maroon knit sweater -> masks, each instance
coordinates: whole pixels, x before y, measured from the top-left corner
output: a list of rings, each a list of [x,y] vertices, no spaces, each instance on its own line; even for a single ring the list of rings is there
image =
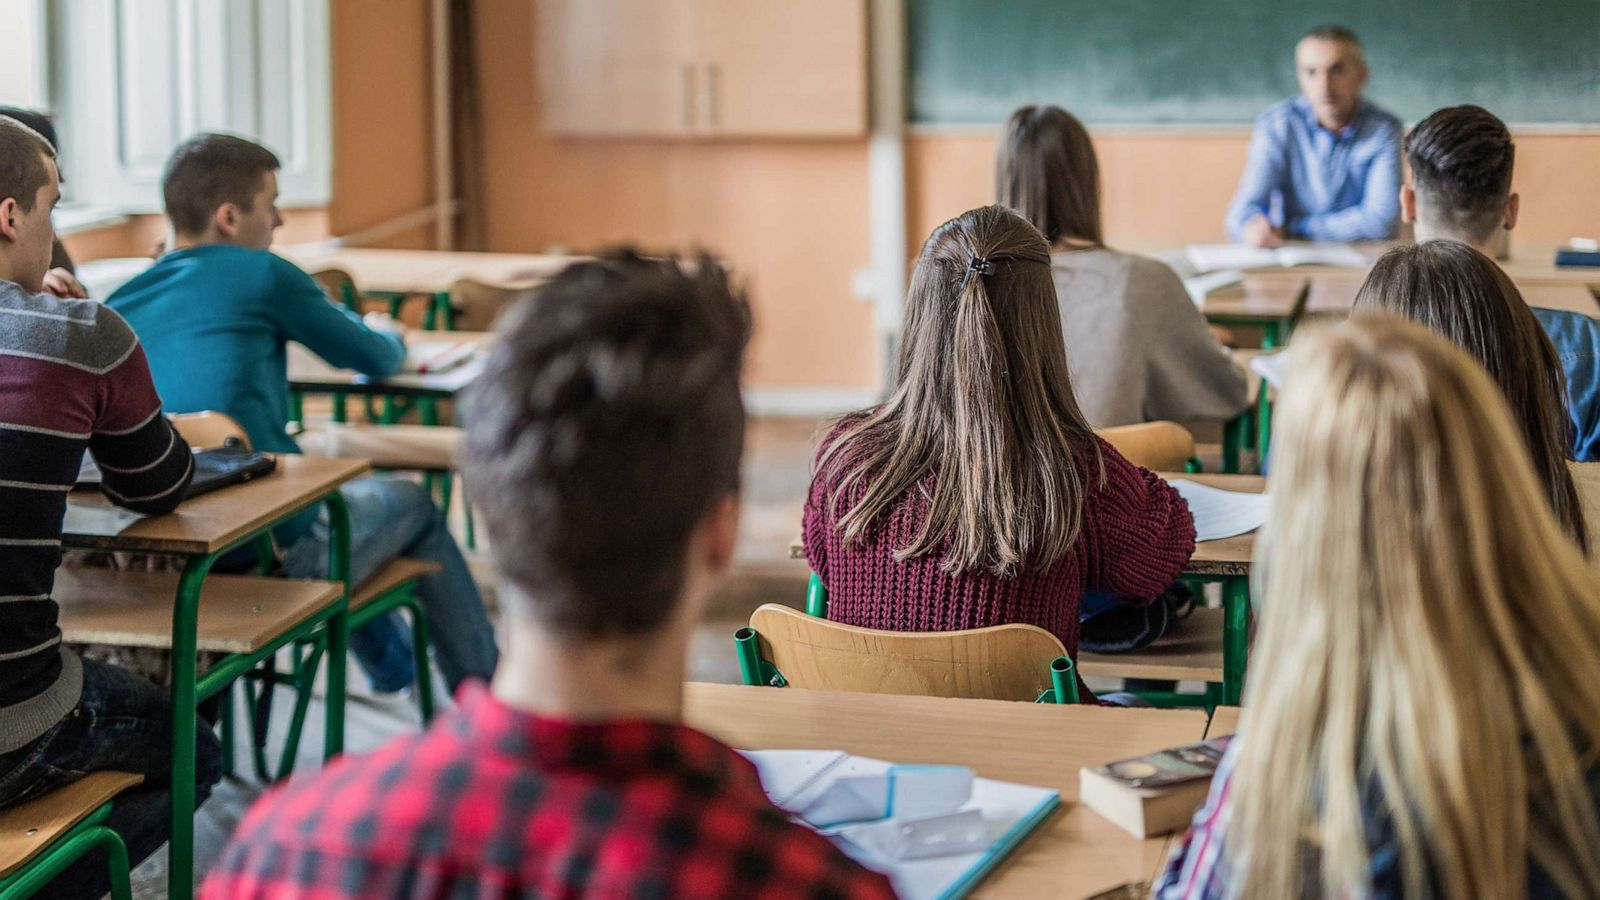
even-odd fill
[[[827,499],[834,485],[822,476],[814,479],[804,513],[804,545],[807,558],[828,591],[828,619],[853,625],[896,631],[947,631],[1014,623],[1036,624],[1058,636],[1071,656],[1077,657],[1080,598],[1086,589],[1106,589],[1129,604],[1144,605],[1154,600],[1180,573],[1195,547],[1195,526],[1183,499],[1157,475],[1128,461],[1107,443],[1098,441],[1107,477],[1104,485],[1086,496],[1080,537],[1061,559],[1043,571],[1025,571],[1005,579],[980,570],[953,577],[941,572],[942,551],[896,562],[893,551],[912,542],[927,513],[928,501],[922,491],[911,491],[862,544],[846,548],[836,524],[839,516],[860,500],[864,484],[831,511]],[[835,436],[831,434],[821,443],[825,449]]]

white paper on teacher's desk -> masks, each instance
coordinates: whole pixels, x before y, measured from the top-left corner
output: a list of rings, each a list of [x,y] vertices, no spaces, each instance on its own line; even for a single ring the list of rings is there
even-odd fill
[[[1197,541],[1217,540],[1249,533],[1261,527],[1267,519],[1268,499],[1267,494],[1227,491],[1184,479],[1175,479],[1168,482],[1185,500],[1195,521]]]
[[[1183,279],[1184,286],[1192,301],[1199,305],[1203,306],[1208,295],[1215,291],[1242,281],[1244,272],[1236,269],[1229,269],[1198,275]]]

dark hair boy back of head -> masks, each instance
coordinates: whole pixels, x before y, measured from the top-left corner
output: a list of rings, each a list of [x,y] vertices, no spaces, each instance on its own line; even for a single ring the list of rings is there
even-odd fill
[[[230,201],[248,213],[265,175],[282,167],[279,159],[268,149],[250,140],[231,135],[216,133],[201,133],[190,138],[176,148],[166,165],[162,180],[165,209],[175,231],[180,234],[199,235],[206,231],[218,207]]]
[[[1404,140],[1415,189],[1425,195],[1424,213],[1443,218],[1433,224],[1477,245],[1485,242],[1503,220],[1511,185],[1515,149],[1510,133],[1502,121],[1481,107],[1465,105],[1437,110],[1417,125]]]
[[[51,117],[47,114],[41,111],[19,107],[0,105],[0,116],[14,119],[34,131],[45,140],[54,148],[58,150],[58,140]]]
[[[707,256],[688,262],[646,259],[625,250],[567,268],[536,295],[506,314],[485,371],[467,397],[464,478],[495,546],[500,573],[516,588],[525,613],[555,631],[578,638],[648,634],[669,619],[679,603],[689,537],[717,501],[737,490],[745,419],[738,383],[749,330],[749,307],[718,264]]]
[[[50,179],[49,161],[55,157],[53,145],[36,131],[18,120],[7,116],[0,116],[0,199],[13,198],[24,212],[32,212],[39,190],[48,184]]]

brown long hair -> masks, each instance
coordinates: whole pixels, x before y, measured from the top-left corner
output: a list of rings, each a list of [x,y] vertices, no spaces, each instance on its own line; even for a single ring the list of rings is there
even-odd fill
[[[1103,244],[1100,203],[1100,179],[1097,159],[1088,132],[1078,119],[1057,106],[1025,106],[1012,113],[996,150],[996,202],[1019,212],[1042,232],[1052,246],[1068,238]]]
[[[860,499],[837,522],[847,542],[858,542],[912,490],[928,490],[929,510],[914,541],[895,552],[899,560],[924,555],[949,543],[943,567],[950,575],[982,569],[1005,577],[1022,568],[1046,568],[1065,554],[1080,534],[1084,495],[1105,479],[1097,445],[1072,393],[1047,243],[1037,229],[1012,211],[993,205],[969,211],[937,228],[921,250],[907,298],[905,334],[898,359],[898,389],[884,405],[845,417],[836,438],[820,456],[816,477],[827,477],[835,485],[828,501],[835,510],[859,491]],[[1091,462],[1093,475],[1079,468]]]
[[[1568,466],[1573,430],[1567,408],[1565,379],[1555,349],[1512,281],[1492,260],[1462,242],[1439,240],[1393,249],[1381,258],[1359,290],[1355,311],[1386,310],[1414,320],[1451,341],[1477,360],[1505,395],[1516,418],[1535,471],[1562,527],[1587,551],[1588,541],[1581,505]]]

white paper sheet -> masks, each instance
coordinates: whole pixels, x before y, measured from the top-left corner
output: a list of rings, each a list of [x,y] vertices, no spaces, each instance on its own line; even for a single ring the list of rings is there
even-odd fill
[[[1195,244],[1185,248],[1185,257],[1197,272],[1202,273],[1233,269],[1256,269],[1305,265],[1317,265],[1360,269],[1370,267],[1372,260],[1358,249],[1344,244],[1319,243],[1315,244],[1296,244],[1274,249],[1252,247],[1241,244]]]
[[[1208,295],[1212,292],[1239,282],[1243,279],[1243,272],[1236,269],[1225,269],[1183,279],[1184,287],[1197,306],[1203,306]]]
[[[1282,391],[1290,369],[1289,350],[1276,353],[1252,357],[1249,364],[1254,372],[1273,387]]]
[[[1267,521],[1268,499],[1266,494],[1247,493],[1222,490],[1184,479],[1175,479],[1168,482],[1185,500],[1195,521],[1197,541],[1217,540],[1249,533],[1261,527]]]

